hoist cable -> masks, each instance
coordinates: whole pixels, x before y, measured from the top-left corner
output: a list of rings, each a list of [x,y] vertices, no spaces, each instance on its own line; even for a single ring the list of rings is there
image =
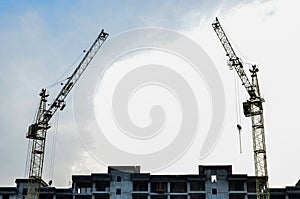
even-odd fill
[[[234,81],[235,87],[234,85],[235,91],[235,95],[236,117],[237,126],[239,137],[239,145],[240,153],[242,153],[242,148],[241,133],[242,129],[241,122],[241,111],[240,107],[241,102],[240,97],[240,91],[237,75],[234,74]]]
[[[30,138],[28,141],[27,149],[26,160],[24,175],[24,179],[25,178],[30,176],[27,176],[29,168],[29,164],[28,163],[30,158],[31,150],[31,144],[32,142]]]
[[[55,159],[57,138],[58,129],[59,119],[59,112],[58,112],[55,117],[54,132],[52,142],[51,159],[49,173],[49,178],[52,179],[54,175],[54,169]]]

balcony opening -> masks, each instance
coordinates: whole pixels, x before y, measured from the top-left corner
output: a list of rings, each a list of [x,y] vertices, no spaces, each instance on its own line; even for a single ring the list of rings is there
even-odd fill
[[[187,199],[187,195],[172,195],[171,194],[170,199]]]
[[[53,194],[45,194],[41,193],[39,196],[39,199],[53,199]]]
[[[240,180],[231,180],[233,181],[229,181],[229,190],[232,191],[243,191],[245,190],[244,185],[244,181]]]
[[[252,193],[256,193],[256,184],[255,180],[253,181],[251,181],[247,182],[247,192]]]
[[[71,195],[60,195],[56,194],[56,199],[71,199],[74,197]]]
[[[229,199],[244,199],[245,198],[245,194],[230,194]]]
[[[99,181],[95,183],[96,192],[97,191],[103,191],[101,192],[109,191],[110,183],[109,181]]]
[[[133,181],[133,191],[148,191],[148,182],[146,181]]]
[[[206,199],[206,198],[205,194],[190,194],[190,199]]]
[[[75,199],[92,199],[92,195],[77,195],[76,194]]]
[[[81,194],[87,194],[91,193],[91,187],[79,187],[77,190],[78,193]]]
[[[167,191],[167,182],[151,182],[151,192],[156,193],[166,193]]]
[[[170,185],[171,192],[176,193],[186,193],[187,191],[187,183],[185,182],[171,182]]]
[[[132,195],[132,199],[148,199],[148,195],[134,195],[136,194]]]
[[[110,195],[109,197],[109,194],[95,194],[95,199],[109,199]]]
[[[166,199],[169,197],[166,195],[151,195],[151,197],[149,198],[154,199]]]
[[[271,198],[274,199],[285,199],[286,198],[285,195],[272,195]],[[289,198],[291,198],[290,196]]]
[[[205,191],[205,182],[197,181],[191,181],[190,184],[190,191]]]

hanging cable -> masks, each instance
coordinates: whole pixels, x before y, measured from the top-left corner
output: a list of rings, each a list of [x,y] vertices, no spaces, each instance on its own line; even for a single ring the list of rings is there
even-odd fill
[[[235,91],[235,98],[236,112],[236,116],[237,128],[239,135],[239,143],[240,153],[242,153],[242,148],[241,133],[242,129],[241,122],[241,111],[240,106],[241,102],[240,97],[240,89],[239,87],[237,75],[234,74],[234,81],[235,87],[234,85]]]
[[[31,153],[31,148],[32,140],[30,139],[28,139],[27,152],[26,157],[26,161],[24,174],[24,178],[30,177],[28,176],[27,176],[29,169],[29,161]]]
[[[243,53],[242,52],[234,42],[234,41],[229,35],[231,34],[227,34],[227,30],[223,27],[222,28],[223,30],[229,40],[230,42],[231,40],[231,45],[236,49],[236,53],[237,51],[240,56],[241,54],[241,57],[245,57]]]
[[[242,146],[241,133],[242,128],[241,125],[237,124],[237,127],[239,135],[239,144],[240,152],[242,155]]]
[[[66,75],[66,74],[78,61],[86,52],[86,50],[84,50],[89,48],[89,45],[90,47],[93,43],[92,41],[91,44],[90,42],[88,46],[86,46],[86,47],[69,67],[68,67],[62,75],[57,79],[56,83],[58,82],[65,81],[60,79]],[[70,77],[66,78],[67,79]]]
[[[239,125],[241,121],[240,104],[240,97],[239,84],[238,79],[236,74],[234,74],[234,82],[235,86],[234,84],[235,92],[235,98],[236,114],[236,121]]]
[[[32,140],[30,139],[28,139],[27,149],[26,160],[24,174],[24,178],[28,177],[30,176],[27,176],[29,170],[30,164],[29,166],[30,155],[31,157]],[[35,113],[32,120],[32,124],[33,123],[37,122],[34,120],[36,120],[39,108],[39,106],[37,106],[35,110]]]
[[[58,112],[55,117],[54,130],[54,132],[52,142],[51,159],[50,163],[49,176],[50,179],[53,179],[54,175],[54,165],[55,161],[56,147],[57,134],[58,130],[59,118],[59,112]]]
[[[35,113],[32,120],[32,123],[35,123],[36,121],[37,116],[39,109],[39,105],[38,105],[35,110]]]
[[[63,82],[67,80],[69,78],[65,78],[65,79],[58,81],[44,88],[48,89],[46,90],[50,89],[59,84],[63,85]]]
[[[62,82],[63,82],[69,78],[70,77],[62,79],[70,69],[74,67],[74,66],[83,55],[84,54],[86,53],[86,50],[83,50],[80,54],[69,67],[66,68],[66,69],[53,84],[51,84],[45,87],[47,89],[49,89],[60,83],[62,84]]]

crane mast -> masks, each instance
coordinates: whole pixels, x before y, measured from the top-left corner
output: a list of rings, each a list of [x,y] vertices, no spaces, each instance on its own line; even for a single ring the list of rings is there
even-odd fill
[[[27,132],[26,137],[27,138],[32,140],[32,148],[31,152],[30,161],[29,177],[27,194],[26,199],[39,199],[39,192],[42,181],[43,161],[44,163],[45,144],[47,131],[50,127],[49,122],[50,120],[58,109],[63,110],[66,105],[65,103],[65,99],[73,87],[85,70],[100,48],[104,42],[107,38],[109,34],[102,30],[85,55],[73,73],[68,79],[60,91],[57,96],[49,106],[47,110],[47,99],[49,95],[47,94],[46,89],[42,89],[40,96],[41,97],[38,110],[35,119],[34,123],[30,125]]]
[[[212,24],[212,26],[223,46],[229,59],[228,62],[230,69],[235,69],[238,75],[241,80],[243,85],[250,96],[250,99],[243,103],[243,107],[244,113],[246,117],[251,117],[252,125],[252,136],[253,140],[254,160],[255,165],[256,185],[256,189],[257,199],[270,199],[268,183],[267,159],[266,154],[266,149],[264,128],[264,124],[263,109],[262,103],[265,100],[261,97],[257,75],[258,69],[254,64],[250,70],[251,76],[251,83],[249,80],[243,68],[243,64],[240,58],[237,57],[217,17],[216,19]]]

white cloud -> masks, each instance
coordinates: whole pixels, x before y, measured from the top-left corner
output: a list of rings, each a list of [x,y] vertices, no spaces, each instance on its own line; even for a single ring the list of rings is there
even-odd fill
[[[234,78],[226,66],[226,58],[223,49],[210,25],[213,20],[214,13],[218,13],[221,22],[234,44],[237,51],[245,61],[257,63],[260,68],[259,77],[263,94],[266,98],[265,109],[265,116],[270,185],[275,186],[294,185],[300,177],[298,170],[300,163],[295,154],[300,150],[298,142],[299,136],[298,114],[299,84],[297,83],[299,71],[298,62],[298,49],[300,45],[299,2],[295,0],[275,0],[273,1],[245,1],[241,3],[234,1],[223,1],[223,7],[219,7],[219,2],[214,5],[200,4],[183,7],[175,12],[170,11],[174,5],[162,6],[158,14],[156,5],[145,11],[137,9],[123,10],[115,5],[93,5],[93,12],[80,12],[81,4],[74,7],[68,5],[69,10],[64,10],[65,14],[58,12],[56,18],[62,20],[56,24],[46,20],[47,13],[36,12],[20,13],[9,16],[14,18],[0,19],[11,25],[0,29],[1,84],[0,89],[2,98],[1,103],[0,123],[2,133],[0,158],[7,163],[0,166],[2,184],[13,184],[14,178],[23,176],[27,143],[24,138],[27,125],[31,120],[38,101],[37,93],[42,85],[48,85],[60,75],[67,64],[72,62],[81,48],[91,41],[93,32],[98,31],[98,27],[108,27],[112,32],[116,32],[147,24],[175,29],[186,34],[196,41],[205,49],[216,65],[223,79],[227,101],[227,117],[223,135],[213,153],[203,162],[198,161],[199,148],[193,145],[189,154],[163,172],[181,173],[196,172],[196,165],[208,163],[219,164],[233,164],[234,172],[254,174],[250,119],[243,119],[243,155],[239,154],[234,110],[235,104],[233,96],[234,90]],[[71,121],[72,114],[65,110],[60,121],[65,125],[59,129],[54,179],[55,185],[66,186],[74,171],[81,173],[98,172],[107,170],[86,154],[77,137]],[[197,9],[207,8],[205,18]],[[240,88],[243,101],[246,97],[244,90]],[[189,166],[182,166],[185,162],[189,162]],[[46,162],[44,174],[48,172]],[[90,10],[88,6],[82,10]],[[168,15],[163,13],[169,10]]]
[[[300,175],[297,171],[300,163],[293,154],[300,149],[295,140],[299,140],[299,127],[297,117],[299,111],[297,106],[300,95],[298,91],[299,87],[297,81],[300,70],[297,66],[298,60],[298,55],[300,27],[298,21],[299,15],[297,9],[300,3],[297,1],[284,1],[278,0],[276,1],[256,2],[248,4],[242,4],[226,12],[220,12],[219,19],[226,31],[237,53],[243,60],[254,64],[258,64],[260,70],[259,77],[262,93],[266,100],[265,106],[265,121],[267,144],[268,166],[270,178],[270,186],[275,186],[294,185],[298,180]],[[226,162],[233,164],[234,172],[247,173],[254,176],[254,169],[250,120],[249,118],[243,118],[243,155],[238,155],[238,135],[235,128],[235,117],[234,86],[232,73],[226,65],[226,59],[224,50],[210,25],[213,19],[210,19],[201,23],[191,31],[185,32],[192,38],[199,42],[205,49],[214,61],[218,67],[223,80],[227,95],[227,123],[225,127],[223,136],[212,155],[208,157],[208,162],[222,164]],[[242,100],[246,99],[246,91],[241,87]],[[248,65],[244,69],[248,71]],[[224,156],[224,148],[226,148],[226,152]]]

